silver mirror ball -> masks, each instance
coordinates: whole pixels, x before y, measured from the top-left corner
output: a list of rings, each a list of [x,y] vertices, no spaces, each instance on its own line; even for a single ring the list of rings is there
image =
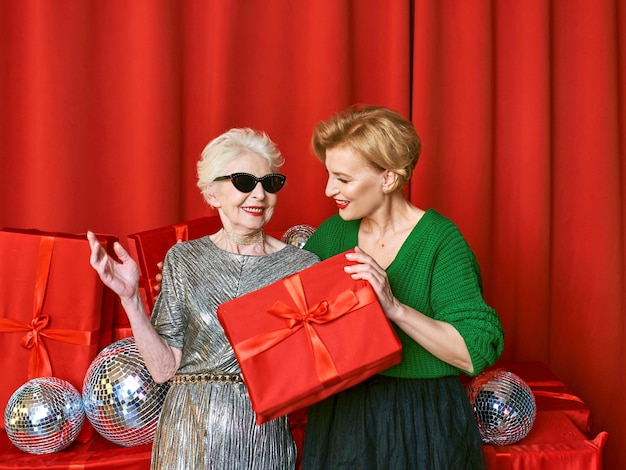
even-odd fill
[[[63,450],[75,440],[82,428],[85,417],[81,396],[77,389],[67,381],[54,377],[42,377],[32,379],[15,391],[9,400],[5,409],[4,418],[5,427],[9,440],[22,451],[32,454],[48,454]]]
[[[513,373],[501,369],[485,371],[474,377],[466,387],[466,391],[474,410],[483,443],[498,445],[508,445],[518,442],[526,436],[533,426],[536,415],[536,403],[532,391],[525,381]]]
[[[156,384],[148,371],[135,343],[134,336],[114,342],[102,350],[94,360],[88,369],[84,379],[82,395],[86,416],[95,429],[104,437],[113,442],[126,447],[142,445],[153,441],[158,420],[169,384]]]

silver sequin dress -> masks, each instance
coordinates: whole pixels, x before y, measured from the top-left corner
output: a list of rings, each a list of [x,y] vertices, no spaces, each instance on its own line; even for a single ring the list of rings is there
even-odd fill
[[[179,373],[240,373],[240,368],[216,315],[217,307],[224,302],[269,284],[318,262],[316,255],[291,245],[275,253],[263,256],[240,255],[221,250],[212,243],[208,237],[177,244],[170,249],[164,261],[162,289],[152,313],[151,322],[167,343],[183,352]],[[296,451],[286,416],[257,426],[245,384],[196,383],[192,384],[172,384],[165,399],[153,445],[152,468],[172,470],[229,469],[294,469],[296,460]]]

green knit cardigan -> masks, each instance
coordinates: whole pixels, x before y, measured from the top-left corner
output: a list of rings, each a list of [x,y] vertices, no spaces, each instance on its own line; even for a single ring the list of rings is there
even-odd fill
[[[398,300],[432,318],[450,323],[456,328],[464,339],[470,354],[474,370],[470,375],[475,375],[494,363],[501,354],[504,343],[503,330],[497,314],[483,299],[480,269],[474,254],[455,224],[430,208],[416,225],[391,264],[386,270],[391,289]],[[402,362],[384,371],[382,375],[407,378],[434,378],[467,373],[435,357],[418,344],[399,328],[393,325],[403,347]],[[357,246],[360,220],[345,221],[336,215],[323,222],[303,247],[316,254],[323,260]]]

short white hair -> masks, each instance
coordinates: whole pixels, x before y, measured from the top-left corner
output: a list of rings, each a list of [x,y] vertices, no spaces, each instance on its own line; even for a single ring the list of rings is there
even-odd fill
[[[248,128],[233,128],[217,137],[206,145],[197,164],[197,185],[203,193],[215,178],[225,175],[226,169],[229,163],[245,153],[253,153],[265,159],[268,163],[272,173],[277,172],[284,162],[284,158],[276,145],[265,132],[258,131]]]

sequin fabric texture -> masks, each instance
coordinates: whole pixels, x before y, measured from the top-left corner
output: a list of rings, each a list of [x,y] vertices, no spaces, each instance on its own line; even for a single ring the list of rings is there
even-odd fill
[[[156,302],[151,319],[154,326],[169,344],[183,351],[179,373],[238,374],[240,370],[232,349],[216,316],[217,307],[224,302],[265,286],[318,262],[317,256],[290,244],[278,252],[263,256],[240,255],[221,250],[206,237],[175,245],[167,254],[164,265],[162,291]],[[286,416],[257,426],[245,384],[202,383],[171,384],[163,406],[153,446],[152,469],[291,469],[295,467],[296,452]]]

